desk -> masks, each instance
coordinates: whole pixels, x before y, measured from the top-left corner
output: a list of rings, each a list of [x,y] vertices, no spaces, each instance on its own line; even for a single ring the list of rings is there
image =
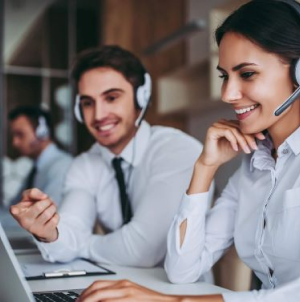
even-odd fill
[[[220,293],[227,292],[226,289],[202,282],[190,284],[170,284],[163,268],[141,268],[123,267],[115,265],[102,265],[117,273],[115,274],[117,275],[80,277],[50,279],[48,280],[37,280],[28,282],[33,292],[34,291],[45,291],[74,289],[85,288],[89,286],[94,280],[114,280],[127,279],[157,291],[168,294],[179,295],[194,295]],[[18,255],[17,257],[20,262],[32,261],[32,259],[39,259],[40,255],[36,254],[30,255]]]

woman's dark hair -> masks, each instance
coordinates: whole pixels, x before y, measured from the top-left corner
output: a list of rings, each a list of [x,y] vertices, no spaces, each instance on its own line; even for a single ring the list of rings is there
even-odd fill
[[[225,34],[229,32],[239,33],[266,51],[272,53],[279,55],[285,62],[293,64],[296,60],[300,58],[300,11],[299,13],[289,4],[282,1],[268,0],[254,0],[245,4],[235,11],[224,21],[222,25],[218,27],[215,33],[215,37],[218,45],[220,45],[222,39]]]
[[[76,80],[77,84],[83,73],[89,70],[100,67],[106,67],[111,68],[121,73],[125,77],[128,82],[130,82],[134,89],[134,92],[140,86],[144,84],[144,75],[146,71],[144,67],[140,61],[135,55],[128,51],[118,46],[114,45],[108,45],[100,48],[96,48],[87,50],[79,54],[75,60],[71,72],[71,76]]]

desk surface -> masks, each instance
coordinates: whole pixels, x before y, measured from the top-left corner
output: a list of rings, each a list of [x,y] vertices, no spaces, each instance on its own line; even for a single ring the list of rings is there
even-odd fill
[[[114,275],[81,277],[49,279],[50,280],[41,280],[29,281],[29,284],[33,292],[39,291],[75,289],[85,288],[91,284],[94,280],[112,280],[127,279],[135,282],[139,284],[160,292],[177,295],[194,295],[218,293],[226,292],[226,289],[209,284],[200,282],[191,284],[171,284],[168,280],[165,272],[163,268],[140,268],[124,267],[113,265],[102,265],[117,273]],[[32,259],[39,259],[40,255],[37,254],[33,255],[17,255],[20,262],[32,261]]]

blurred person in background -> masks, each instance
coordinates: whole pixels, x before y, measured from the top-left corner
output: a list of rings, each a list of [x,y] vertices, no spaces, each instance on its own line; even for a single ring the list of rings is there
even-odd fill
[[[72,162],[72,156],[60,149],[54,142],[52,136],[52,124],[49,112],[36,106],[23,106],[13,109],[9,114],[9,125],[13,147],[17,150],[20,156],[27,157],[33,161],[33,166],[22,185],[21,189],[12,200],[12,204],[19,202],[22,197],[22,192],[27,189],[34,188],[38,188],[47,194],[51,199],[55,200],[56,206],[61,204],[65,179],[68,171]]]

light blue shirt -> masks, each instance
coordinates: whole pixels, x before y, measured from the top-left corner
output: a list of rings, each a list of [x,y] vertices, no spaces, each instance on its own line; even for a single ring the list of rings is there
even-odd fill
[[[48,195],[57,205],[60,205],[62,198],[65,179],[72,162],[72,157],[67,153],[59,149],[56,145],[52,143],[41,153],[36,162],[37,172],[34,179],[34,187],[38,188]]]
[[[225,302],[259,302],[300,301],[300,127],[280,145],[277,151],[278,157],[276,162],[271,155],[272,143],[269,139],[259,143],[259,149],[252,154],[246,156],[239,170],[232,176],[213,209],[205,217],[208,201],[208,193],[204,193],[185,196],[180,209],[173,221],[168,237],[168,251],[165,267],[169,278],[172,282],[181,283],[196,282],[202,274],[208,271],[234,242],[239,256],[256,274],[262,282],[262,290],[258,291],[235,293],[227,293],[223,295]],[[181,222],[187,218],[187,228],[184,242],[181,248],[179,242],[180,238],[179,229]]]

